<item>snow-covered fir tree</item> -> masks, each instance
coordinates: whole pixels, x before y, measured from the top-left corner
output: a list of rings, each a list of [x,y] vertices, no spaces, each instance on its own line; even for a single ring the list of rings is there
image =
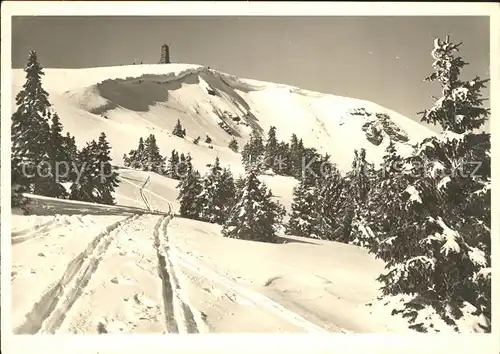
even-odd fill
[[[220,165],[220,161],[218,157],[216,157],[215,161],[208,172],[203,179],[202,183],[203,187],[203,190],[200,196],[200,201],[202,205],[202,211],[201,216],[202,220],[213,223],[221,223],[224,219],[224,200],[222,195],[221,180],[223,170]]]
[[[236,195],[237,195],[235,183],[234,178],[229,168],[224,168],[221,174],[219,188],[219,194],[221,199],[221,203],[223,207],[223,215],[221,221],[225,221],[226,217],[229,213],[236,202]]]
[[[192,162],[192,158],[190,154],[186,155],[185,156],[182,152],[181,154],[176,169],[176,175],[177,175],[179,179],[183,179],[187,174],[191,173],[192,169],[193,169]]]
[[[146,171],[151,171],[157,173],[163,173],[165,169],[165,158],[161,154],[154,135],[151,133],[144,143],[144,165]]]
[[[113,168],[111,164],[112,160],[110,156],[111,148],[104,132],[102,132],[98,139],[96,156],[98,165],[100,169],[99,183],[97,187],[98,197],[99,203],[110,205],[115,204],[113,195],[115,188],[119,186],[118,174]]]
[[[237,140],[233,137],[230,142],[228,146],[233,152],[238,152],[239,148]]]
[[[239,195],[243,189],[245,181],[245,180],[244,176],[240,175],[235,180],[235,187],[237,199]]]
[[[302,139],[299,140],[297,136],[294,133],[291,138],[290,149],[290,155],[291,159],[290,164],[291,164],[292,176],[299,179],[302,179],[303,172],[304,154],[304,147]]]
[[[335,166],[332,166],[332,170],[324,177],[314,190],[316,223],[315,226],[315,233],[319,238],[327,240],[344,241],[347,239],[346,233],[351,231],[345,227],[347,222],[346,217],[350,217],[347,211],[352,207],[348,204],[351,196],[348,190],[348,183]]]
[[[44,195],[57,198],[67,198],[69,195],[61,183],[66,181],[70,173],[69,158],[68,152],[65,145],[65,140],[62,134],[63,127],[56,112],[52,116],[50,128],[50,138],[49,142],[48,155],[50,163],[50,177],[46,179],[45,190]]]
[[[76,145],[75,137],[68,132],[63,138],[63,148],[66,153],[68,169],[69,169],[67,177],[63,178],[61,182],[74,182],[76,178],[76,172],[77,174],[76,168],[78,155],[79,153],[78,149]]]
[[[302,153],[301,152],[302,159],[300,167],[301,173],[300,178],[305,180],[305,183],[309,185],[314,186],[318,185],[322,180],[329,172],[332,168],[328,155],[323,156],[318,153],[316,149],[312,148],[307,148],[301,147]]]
[[[182,126],[180,120],[178,119],[173,131],[172,134],[178,137],[183,138],[186,136],[186,131]]]
[[[271,126],[269,130],[266,142],[264,149],[264,167],[267,169],[271,169],[276,173],[278,169],[277,166],[279,161],[278,160],[278,142],[276,132],[277,128],[275,126]]]
[[[286,176],[292,176],[292,158],[290,154],[290,148],[288,143],[282,141],[278,144],[277,149],[277,156],[274,171],[276,174]]]
[[[180,216],[197,220],[199,220],[201,216],[201,205],[199,197],[202,191],[201,177],[198,171],[194,170],[191,170],[190,173],[186,174],[181,180],[177,186],[179,193],[177,199],[180,205],[179,210]]]
[[[74,200],[98,203],[97,198],[94,194],[94,192],[96,181],[99,177],[99,168],[96,163],[97,159],[97,144],[94,139],[93,141],[87,143],[85,147],[82,148],[77,158],[77,163],[78,177],[71,186],[70,191],[70,199]]]
[[[179,163],[180,165],[180,159],[179,154],[175,149],[171,151],[171,155],[167,162],[167,166],[165,171],[165,175],[170,178],[175,179],[179,179],[178,172],[177,174]]]
[[[124,166],[129,167],[136,169],[146,170],[147,166],[147,157],[145,154],[144,138],[140,137],[137,149],[131,150],[128,154],[124,156]]]
[[[316,234],[318,217],[316,210],[317,206],[316,203],[316,192],[315,188],[306,183],[306,182],[303,178],[293,190],[293,199],[291,205],[290,219],[285,228],[287,234],[292,235],[319,238],[319,235]]]
[[[94,139],[83,148],[78,157],[78,164],[79,178],[72,184],[71,188],[70,199],[109,205],[114,205],[114,200],[113,193],[118,185],[118,173],[114,171],[111,164],[110,151],[111,149],[107,141],[105,133],[101,133],[97,143]]]
[[[444,41],[436,39],[432,53],[434,60],[434,73],[426,79],[439,82],[442,87],[442,97],[437,99],[433,107],[423,112],[423,121],[440,124],[444,131],[441,136],[428,138],[416,146],[412,156],[403,158],[390,146],[386,160],[400,162],[401,169],[385,167],[384,174],[368,195],[365,212],[366,230],[375,240],[370,243],[371,251],[386,262],[386,270],[379,278],[383,285],[382,290],[385,295],[398,296],[408,296],[402,306],[393,311],[407,317],[411,328],[420,331],[432,331],[431,324],[418,314],[424,307],[431,307],[448,324],[458,330],[457,320],[466,315],[467,304],[472,305],[483,318],[484,331],[491,331],[491,273],[490,188],[491,184],[490,157],[490,134],[473,132],[484,123],[489,114],[489,110],[481,106],[481,90],[486,81],[477,77],[469,81],[460,80],[460,72],[465,63],[456,53],[459,46],[450,42],[448,38]]]
[[[267,242],[276,242],[277,233],[283,213],[283,209],[278,206],[276,202],[272,200],[270,191],[266,189],[258,179],[256,170],[250,170],[246,176],[243,189],[241,195],[236,204],[231,211],[228,218],[224,224],[222,232],[225,237],[248,240]]]
[[[41,79],[44,74],[43,70],[38,61],[36,51],[30,51],[28,62],[24,69],[26,76],[26,81],[21,90],[15,97],[17,108],[12,117],[11,133],[12,149],[12,166],[11,170],[12,190],[12,206],[18,206],[21,201],[21,193],[28,192],[44,195],[46,180],[46,176],[50,175],[48,171],[50,164],[50,160],[48,155],[50,144],[50,136],[49,115],[51,108],[47,92],[43,89]]]
[[[361,149],[359,152],[355,150],[355,156],[352,165],[352,170],[349,175],[351,176],[351,190],[353,194],[353,207],[351,224],[351,234],[349,238],[349,243],[360,246],[368,246],[371,242],[371,235],[365,230],[364,225],[366,222],[362,214],[365,207],[366,200],[376,174],[373,164],[366,162],[366,149]]]
[[[254,129],[251,134],[249,141],[244,145],[242,152],[242,161],[246,171],[248,171],[256,168],[261,170],[265,151],[264,148],[264,144],[263,140],[258,131]]]

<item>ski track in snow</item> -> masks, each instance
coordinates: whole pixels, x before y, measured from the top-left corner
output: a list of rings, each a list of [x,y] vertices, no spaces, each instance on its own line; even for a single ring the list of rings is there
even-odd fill
[[[24,322],[13,330],[15,334],[58,333],[95,333],[103,334],[113,332],[207,333],[214,331],[208,321],[215,320],[191,304],[191,293],[182,285],[189,285],[189,272],[199,276],[208,287],[196,285],[193,291],[212,295],[221,294],[229,299],[229,305],[243,317],[247,310],[272,321],[262,328],[258,321],[250,329],[294,328],[302,332],[322,333],[335,332],[347,333],[341,328],[331,325],[326,328],[310,321],[260,292],[247,288],[228,276],[221,275],[214,267],[199,258],[195,253],[182,251],[169,242],[167,229],[173,213],[172,204],[163,198],[168,204],[170,213],[162,215],[144,214],[135,214],[108,226],[87,245],[86,249],[70,262],[60,280],[51,284],[25,317]],[[16,233],[16,238],[40,237],[48,231],[67,224],[69,220],[64,217]],[[140,190],[143,201],[149,209],[149,204],[142,191],[151,192],[144,189],[148,180],[142,186],[134,184]]]
[[[66,220],[61,221],[55,220],[50,221],[40,225],[37,225],[32,228],[12,233],[11,243],[12,245],[24,242],[30,240],[41,238],[48,234],[48,232],[64,226],[69,224]]]
[[[248,311],[248,305],[260,313],[267,313],[275,323],[287,323],[305,332],[325,333],[329,330],[313,323],[266,296],[239,284],[233,279],[220,273],[190,252],[184,253],[169,242],[167,229],[172,215],[135,214],[108,226],[88,244],[84,251],[70,262],[60,280],[50,285],[25,317],[24,322],[13,330],[15,334],[96,333],[103,334],[113,332],[207,333],[211,331],[206,314],[189,303],[189,294],[182,286],[187,280],[185,270],[190,271],[209,282],[209,290],[201,287],[194,288],[198,292],[207,291],[213,295],[219,293],[224,295],[237,307],[236,311]],[[17,234],[28,235],[59,226],[60,222],[56,220]],[[339,328],[333,328],[337,332],[346,332]],[[223,289],[231,289],[230,295]]]
[[[59,327],[64,319],[66,313],[78,298],[87,284],[90,278],[98,266],[100,261],[117,229],[127,223],[129,223],[137,217],[137,215],[132,215],[123,220],[106,227],[104,231],[97,235],[94,239],[81,254],[76,257],[68,266],[62,278],[55,284],[50,286],[38,302],[34,304],[33,308],[26,316],[25,322],[19,327],[14,329],[14,334],[33,334],[41,332],[52,333]]]
[[[165,217],[158,222],[158,226],[155,229],[155,247],[157,252],[159,271],[160,276],[162,280],[163,297],[164,301],[166,322],[170,333],[199,333],[199,327],[205,327],[196,321],[192,309],[186,301],[182,298],[180,285],[170,258],[167,231],[167,227],[171,217]]]

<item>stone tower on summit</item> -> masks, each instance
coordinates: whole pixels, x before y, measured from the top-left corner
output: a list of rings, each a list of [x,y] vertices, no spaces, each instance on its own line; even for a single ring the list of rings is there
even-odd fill
[[[165,45],[162,45],[161,50],[160,64],[169,64],[170,62],[169,52],[169,48],[167,44],[163,44]]]

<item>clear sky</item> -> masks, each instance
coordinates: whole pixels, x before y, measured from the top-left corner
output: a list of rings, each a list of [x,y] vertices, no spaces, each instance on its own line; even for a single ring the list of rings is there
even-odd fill
[[[463,43],[460,53],[469,64],[463,72],[465,79],[477,75],[489,78],[489,17],[447,17],[425,16],[403,17],[147,17],[17,17],[12,19],[12,66],[20,69],[26,62],[29,51],[35,49],[44,68],[76,68],[137,63],[159,63],[161,44],[169,44],[171,62],[199,64],[242,77],[287,84],[311,90],[369,100],[418,120],[418,112],[432,105],[431,95],[440,95],[439,84],[423,82],[424,78],[432,72],[432,58],[433,38],[450,35],[452,40]]]

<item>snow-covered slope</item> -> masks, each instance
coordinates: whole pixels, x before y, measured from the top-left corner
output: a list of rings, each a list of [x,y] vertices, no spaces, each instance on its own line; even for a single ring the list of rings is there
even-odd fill
[[[226,147],[234,135],[242,146],[253,128],[265,134],[272,125],[276,126],[279,139],[288,141],[294,132],[307,145],[329,153],[342,171],[350,169],[354,149],[367,148],[367,160],[379,163],[390,137],[394,140],[402,151],[410,144],[433,134],[429,129],[416,122],[397,113],[367,101],[319,93],[284,85],[240,78],[196,65],[174,64],[158,65],[140,65],[79,69],[45,69],[43,85],[50,95],[50,100],[59,114],[65,129],[74,135],[80,148],[87,141],[97,138],[101,130],[106,133],[112,145],[115,163],[121,163],[123,155],[136,147],[139,138],[154,133],[162,154],[168,156],[172,149],[191,154],[195,157],[194,164],[202,171],[218,154],[223,165],[230,165],[235,173],[242,172],[239,154],[233,152]],[[24,72],[20,69],[13,72],[14,95],[18,92],[25,81]],[[187,131],[186,140],[170,134],[178,118]],[[207,133],[212,139],[213,150],[203,142]],[[199,145],[192,144],[192,140],[199,136],[202,138]]]

